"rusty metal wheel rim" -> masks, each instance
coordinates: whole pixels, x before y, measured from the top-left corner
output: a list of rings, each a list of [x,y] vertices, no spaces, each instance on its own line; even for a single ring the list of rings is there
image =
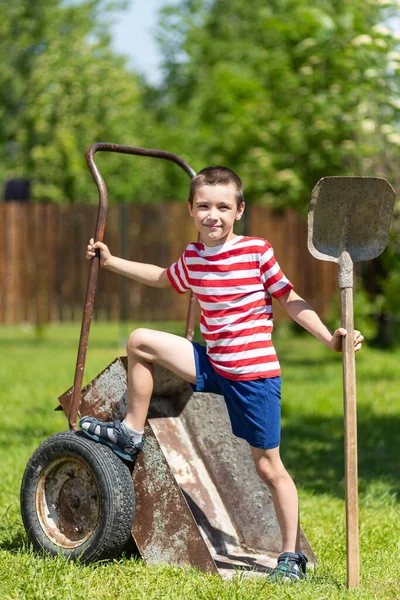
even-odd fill
[[[55,544],[63,548],[75,548],[81,545],[91,537],[96,529],[99,518],[100,509],[99,504],[99,491],[95,479],[86,465],[78,459],[69,456],[56,459],[47,465],[41,474],[36,491],[36,510],[42,528],[48,538]]]

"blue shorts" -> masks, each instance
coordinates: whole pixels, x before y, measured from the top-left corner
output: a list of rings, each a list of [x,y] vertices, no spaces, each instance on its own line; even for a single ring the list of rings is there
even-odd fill
[[[227,379],[215,371],[207,355],[205,346],[197,343],[193,343],[194,354],[196,366],[196,384],[191,384],[193,390],[197,392],[205,392],[218,394],[224,397],[229,415],[233,434],[238,437],[244,439],[253,447],[264,449],[274,448],[280,445],[280,419],[281,377],[277,377],[243,381]]]

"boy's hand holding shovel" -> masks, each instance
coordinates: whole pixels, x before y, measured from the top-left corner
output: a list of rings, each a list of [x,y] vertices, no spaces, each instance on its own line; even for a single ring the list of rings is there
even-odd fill
[[[347,330],[341,327],[332,333],[332,338],[329,346],[333,351],[338,352],[342,351],[342,338],[347,335]],[[354,350],[355,352],[361,349],[362,343],[364,340],[364,336],[358,330],[354,330]]]

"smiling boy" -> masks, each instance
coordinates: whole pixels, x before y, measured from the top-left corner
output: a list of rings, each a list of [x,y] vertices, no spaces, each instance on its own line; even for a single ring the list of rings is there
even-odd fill
[[[289,316],[334,351],[341,351],[341,340],[346,331],[340,328],[332,334],[309,305],[297,295],[276,261],[271,245],[265,239],[236,235],[233,230],[235,222],[241,219],[245,208],[242,183],[237,174],[224,167],[209,167],[202,170],[192,179],[188,207],[200,236],[200,242],[190,244],[180,258],[168,268],[133,262],[112,256],[106,244],[90,240],[85,257],[91,259],[99,248],[102,267],[145,284],[157,287],[173,287],[179,294],[193,289],[201,307],[200,330],[206,342],[205,346],[171,334],[142,328],[132,332],[128,342],[128,405],[125,421],[105,423],[92,417],[81,418],[82,431],[92,439],[109,446],[124,459],[132,461],[143,446],[143,432],[153,388],[153,364],[159,364],[191,383],[194,391],[220,394],[225,398],[233,434],[248,441],[257,473],[269,486],[282,536],[282,551],[276,568],[270,576],[274,580],[298,580],[305,577],[307,558],[301,553],[299,534],[299,512],[297,490],[280,457],[280,409],[281,371],[271,338],[273,326],[272,298],[276,299]],[[359,350],[364,337],[355,330],[354,349]]]

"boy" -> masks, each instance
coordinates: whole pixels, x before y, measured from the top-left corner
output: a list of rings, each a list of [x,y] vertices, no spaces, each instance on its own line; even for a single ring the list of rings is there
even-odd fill
[[[266,240],[234,235],[234,223],[241,219],[245,207],[242,182],[234,172],[224,167],[209,167],[199,172],[191,182],[188,208],[200,236],[201,242],[190,244],[177,262],[167,268],[128,261],[112,256],[105,244],[90,240],[86,256],[90,260],[99,248],[101,266],[142,283],[158,287],[172,287],[181,294],[192,288],[201,305],[200,329],[206,342],[204,346],[171,334],[145,329],[134,330],[128,341],[128,406],[124,422],[104,423],[92,417],[82,417],[80,424],[86,435],[109,446],[122,458],[132,461],[143,446],[143,431],[153,387],[153,364],[162,365],[190,383],[195,391],[218,393],[224,395],[234,435],[245,439],[249,444],[257,472],[270,489],[282,536],[282,549],[277,566],[270,576],[272,580],[298,580],[305,577],[307,558],[300,552],[298,496],[295,485],[280,459],[280,367],[272,342],[272,296],[292,318],[334,351],[340,351],[342,338],[347,332],[341,328],[331,333],[308,304],[294,292],[292,285],[282,272],[274,256],[272,247]],[[364,338],[357,330],[354,335],[354,348],[358,351]]]

